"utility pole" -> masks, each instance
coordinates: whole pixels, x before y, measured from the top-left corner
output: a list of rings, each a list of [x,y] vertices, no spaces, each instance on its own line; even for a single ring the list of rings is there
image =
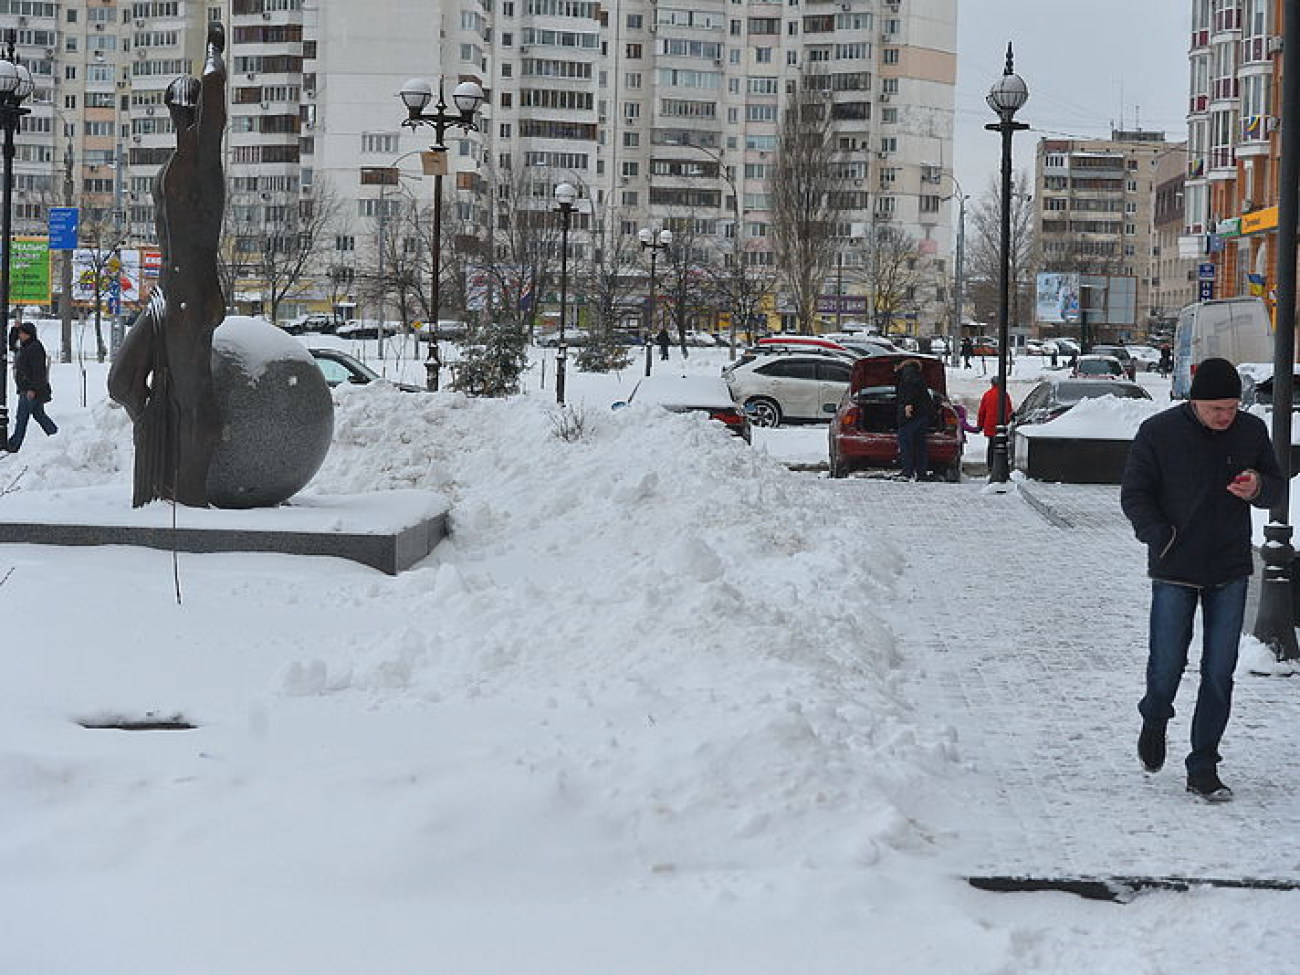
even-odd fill
[[[73,309],[72,280],[73,276],[73,250],[64,248],[61,256],[60,267],[61,302],[60,308],[61,320],[61,340],[60,363],[67,364],[72,363],[73,327],[72,329]],[[72,145],[70,141],[65,148],[64,159],[64,205],[71,208],[74,204],[73,159]]]

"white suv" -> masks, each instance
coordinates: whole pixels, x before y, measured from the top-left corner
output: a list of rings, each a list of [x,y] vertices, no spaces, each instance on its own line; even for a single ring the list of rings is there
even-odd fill
[[[775,427],[784,422],[830,422],[849,383],[853,365],[851,360],[840,355],[774,353],[741,360],[722,371],[735,401],[746,409],[754,426]]]

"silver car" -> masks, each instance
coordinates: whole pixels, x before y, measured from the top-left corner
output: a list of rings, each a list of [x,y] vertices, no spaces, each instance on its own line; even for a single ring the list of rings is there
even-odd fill
[[[723,377],[729,386],[733,400],[745,408],[754,426],[775,427],[784,422],[829,422],[850,382],[852,360],[834,354],[772,353],[742,360],[723,369]]]

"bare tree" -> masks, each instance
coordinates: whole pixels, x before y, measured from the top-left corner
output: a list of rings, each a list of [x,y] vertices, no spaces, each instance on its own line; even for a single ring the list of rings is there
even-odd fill
[[[341,201],[327,182],[318,179],[309,198],[299,200],[286,194],[266,207],[261,250],[252,272],[262,283],[268,300],[271,322],[277,321],[279,306],[285,299],[302,293],[311,283],[309,271],[318,263],[327,239],[340,220],[342,209]]]
[[[971,231],[967,236],[965,258],[965,274],[968,292],[978,321],[991,321],[997,316],[1001,270],[1001,183],[995,175],[972,210]],[[1033,186],[1028,174],[1022,172],[1015,175],[1012,182],[1010,259],[1008,273],[1012,324],[1024,324],[1034,301],[1034,270],[1036,247],[1034,210],[1028,188]],[[1061,268],[1065,270],[1085,270],[1081,268]]]
[[[617,212],[589,200],[590,210],[585,220],[576,213],[573,220],[587,229],[590,248],[585,260],[570,261],[571,273],[575,293],[584,294],[588,336],[576,359],[577,366],[587,371],[606,372],[625,368],[631,362],[628,347],[618,341],[617,327],[630,308],[638,291],[632,267],[639,246],[633,236],[619,232]]]
[[[489,314],[471,329],[453,387],[477,395],[504,395],[516,392],[527,361],[526,351],[535,315],[559,262],[560,221],[551,204],[554,184],[549,170],[542,171],[502,169],[490,173],[489,186],[492,206],[486,238],[475,247],[479,270],[487,278]]]
[[[863,274],[869,297],[872,320],[883,335],[888,333],[891,322],[913,302],[920,277],[918,271],[918,247],[916,239],[898,227],[888,222],[876,222],[871,227],[867,235]]]
[[[773,241],[777,263],[794,304],[799,331],[811,334],[822,286],[833,266],[835,253],[833,197],[841,188],[835,164],[837,153],[833,139],[829,98],[813,73],[803,70],[783,107],[774,162],[767,182],[771,201]]]

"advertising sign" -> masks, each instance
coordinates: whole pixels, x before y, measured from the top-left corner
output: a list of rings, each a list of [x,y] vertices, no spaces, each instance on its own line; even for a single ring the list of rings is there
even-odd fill
[[[138,303],[141,293],[141,274],[140,251],[134,249],[108,252],[89,249],[78,249],[73,252],[73,300],[78,303],[94,305],[97,294],[106,306]]]
[[[48,240],[44,237],[20,237],[12,238],[11,255],[10,301],[15,304],[45,305],[51,302],[51,285]]]
[[[1077,322],[1079,317],[1080,299],[1080,275],[1076,273],[1043,272],[1037,275],[1035,317],[1038,322],[1059,324]]]

